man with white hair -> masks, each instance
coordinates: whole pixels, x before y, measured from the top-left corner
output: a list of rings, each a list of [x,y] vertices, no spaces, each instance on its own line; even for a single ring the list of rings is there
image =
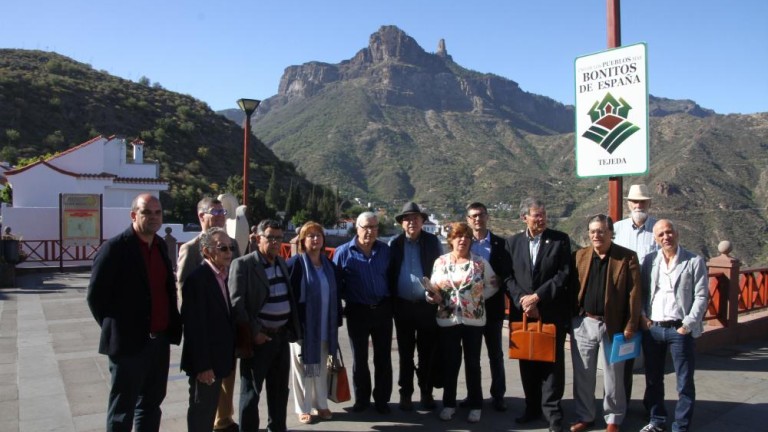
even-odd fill
[[[372,394],[376,410],[383,415],[392,412],[388,406],[393,386],[393,376],[391,356],[393,325],[393,306],[389,288],[387,272],[390,260],[390,247],[378,239],[378,218],[373,212],[363,212],[358,217],[356,223],[356,236],[350,241],[342,245],[335,250],[333,261],[342,274],[342,282],[341,291],[344,302],[348,333],[353,353],[353,380],[355,396],[353,411],[362,412],[369,408]],[[371,376],[368,364],[368,353],[369,337],[372,343],[375,372],[374,389],[371,388]]]
[[[653,228],[657,220],[649,215],[649,211],[651,204],[651,198],[648,188],[645,184],[635,184],[630,186],[629,193],[625,198],[630,216],[614,224],[615,236],[614,242],[636,252],[642,270],[643,259],[646,255],[658,250],[659,246],[654,239]],[[635,359],[625,360],[625,368],[624,379],[626,400],[628,405],[631,398],[633,383],[633,374]]]

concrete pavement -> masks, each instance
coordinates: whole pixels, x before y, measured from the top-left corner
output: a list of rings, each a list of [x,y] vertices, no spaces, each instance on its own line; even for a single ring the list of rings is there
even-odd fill
[[[0,289],[0,431],[99,431],[104,429],[109,377],[106,358],[96,353],[99,330],[84,302],[89,273],[76,273],[31,273],[17,276],[17,288]],[[757,342],[723,348],[698,356],[696,373],[697,401],[693,430],[711,432],[768,431],[765,415],[768,410],[768,335]],[[404,413],[397,409],[397,352],[393,341],[395,382],[390,415],[381,415],[373,410],[359,414],[350,412],[352,403],[331,404],[335,419],[308,425],[299,424],[293,412],[293,400],[289,397],[289,428],[293,430],[320,431],[545,431],[547,426],[543,421],[521,427],[513,422],[523,409],[523,394],[516,360],[506,361],[508,412],[497,413],[489,406],[484,409],[481,423],[473,425],[466,422],[466,410],[460,410],[451,422],[440,422],[436,412],[419,411]],[[168,396],[163,403],[162,431],[182,431],[186,429],[185,419],[188,395],[186,378],[179,370],[180,348],[172,347]],[[628,416],[621,430],[637,431],[648,422],[641,401],[645,381],[641,372],[635,372],[634,393]],[[564,406],[566,422],[573,421],[572,376],[568,357]],[[673,373],[667,376],[666,398],[670,412],[676,399]],[[344,355],[351,373],[351,355],[345,329],[340,332]],[[487,362],[483,362],[483,388],[486,396],[490,385]],[[464,398],[465,390],[462,373],[458,388],[460,398]],[[262,424],[266,416],[265,398],[261,399]],[[602,377],[598,377],[597,397],[602,397]],[[434,395],[439,402],[442,391],[437,389]]]

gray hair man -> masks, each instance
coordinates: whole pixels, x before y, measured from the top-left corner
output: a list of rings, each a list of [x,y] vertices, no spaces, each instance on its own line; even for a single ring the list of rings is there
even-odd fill
[[[373,395],[376,410],[383,415],[391,412],[388,405],[392,390],[392,370],[391,355],[393,324],[393,306],[388,283],[387,271],[390,261],[390,247],[378,239],[378,217],[373,212],[363,212],[358,217],[356,223],[356,234],[354,238],[336,249],[333,260],[342,275],[342,297],[345,303],[345,315],[347,319],[347,328],[353,353],[353,378],[355,397],[353,412],[361,412],[367,410]],[[368,364],[368,354],[369,338],[372,342],[375,373],[375,387],[371,389],[371,376]]]
[[[199,222],[201,226],[201,234],[180,246],[177,263],[177,286],[179,297],[183,300],[182,287],[186,279],[203,261],[200,240],[203,234],[211,228],[225,228],[227,211],[220,200],[210,197],[204,197],[197,203],[197,213]],[[216,413],[216,417],[213,427],[214,431],[236,431],[238,426],[233,419],[234,409],[233,401],[235,376],[235,369],[230,374],[221,380],[221,389]],[[232,253],[232,259],[239,257],[240,253],[236,242],[232,242],[234,249]]]

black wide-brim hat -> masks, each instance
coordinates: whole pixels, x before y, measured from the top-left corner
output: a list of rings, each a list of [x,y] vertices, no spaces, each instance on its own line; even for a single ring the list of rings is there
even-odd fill
[[[405,203],[400,214],[396,215],[395,218],[398,223],[402,223],[402,219],[407,215],[412,214],[420,214],[426,222],[428,220],[429,216],[421,210],[419,206],[414,202],[410,201]]]

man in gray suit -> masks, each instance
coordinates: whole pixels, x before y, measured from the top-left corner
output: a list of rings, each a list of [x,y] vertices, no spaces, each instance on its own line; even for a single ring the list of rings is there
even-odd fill
[[[708,304],[708,270],[702,258],[679,246],[678,232],[670,221],[661,219],[653,227],[654,237],[661,249],[646,256],[642,268],[642,279],[644,305],[641,320],[646,371],[646,388],[643,402],[650,415],[650,422],[641,432],[664,432],[667,414],[664,402],[664,373],[667,350],[671,354],[677,380],[678,400],[671,430],[683,432],[689,430],[694,408],[695,396],[694,374],[695,366],[695,339],[701,335],[703,330],[702,321]]]
[[[197,203],[197,213],[202,230],[200,235],[182,245],[179,250],[179,256],[177,262],[177,286],[179,298],[183,300],[182,295],[182,286],[187,278],[203,261],[200,249],[200,236],[212,227],[225,228],[227,211],[220,200],[210,197],[205,197]],[[235,376],[234,368],[231,373],[221,381],[221,387],[214,425],[214,431],[227,432],[233,432],[238,430],[238,426],[233,419],[234,410],[233,399]],[[236,242],[232,242],[233,249],[232,254],[232,259],[239,257],[240,253]]]
[[[269,416],[266,431],[271,432],[286,432],[286,413],[289,389],[290,354],[289,343],[301,339],[296,299],[289,287],[289,275],[285,262],[279,255],[283,234],[282,226],[275,220],[262,220],[257,227],[258,249],[233,261],[230,267],[229,282],[233,308],[238,331],[244,330],[247,336],[243,338],[238,334],[238,345],[245,338],[245,346],[238,346],[241,355],[240,370],[241,391],[239,413],[242,432],[255,432],[259,430],[259,417],[258,406],[263,384],[266,380],[267,405]]]

